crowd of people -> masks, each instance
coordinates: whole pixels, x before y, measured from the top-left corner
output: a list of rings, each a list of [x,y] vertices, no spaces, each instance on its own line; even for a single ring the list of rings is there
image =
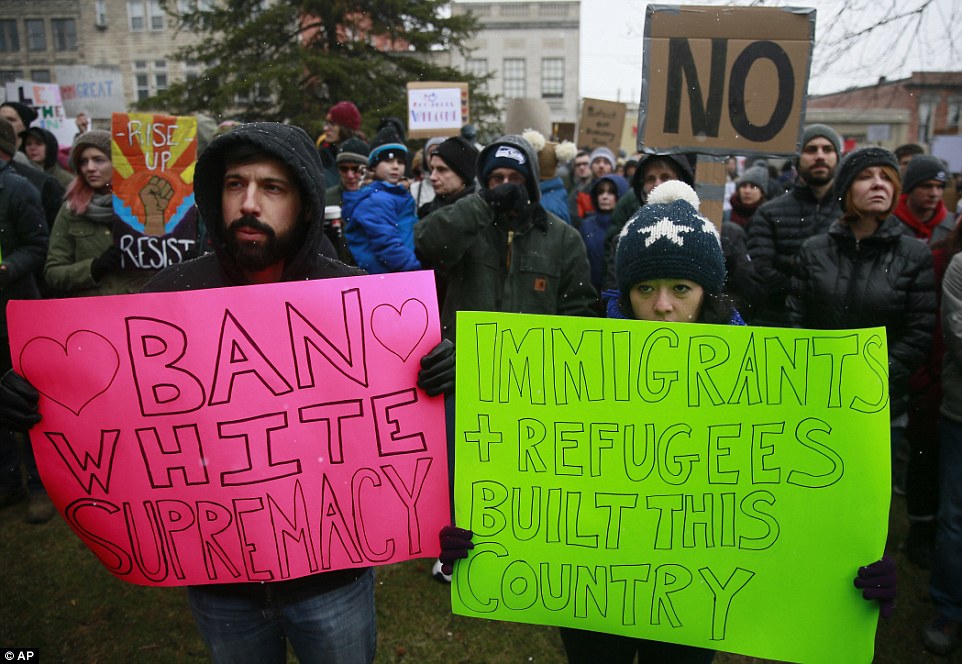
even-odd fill
[[[943,201],[946,188],[957,188],[945,164],[912,145],[894,152],[869,145],[842,155],[842,140],[830,126],[806,126],[798,155],[781,172],[767,162],[730,158],[724,219],[705,219],[694,190],[695,155],[647,153],[621,156],[605,146],[586,151],[533,130],[480,144],[470,124],[457,136],[432,138],[417,149],[398,118],[382,117],[368,140],[362,114],[350,100],[334,104],[316,141],[300,128],[277,123],[226,123],[203,142],[193,181],[204,255],[159,271],[130,270],[113,241],[110,133],[83,126],[63,162],[58,145],[30,108],[13,102],[0,105],[0,317],[9,300],[179,290],[427,269],[436,273],[443,342],[422,359],[418,386],[445,402],[451,477],[454,457],[454,349],[456,313],[461,310],[608,317],[636,320],[837,329],[885,326],[888,337],[893,490],[906,493],[911,529],[903,550],[913,563],[931,570],[931,592],[936,612],[921,634],[926,648],[945,655],[958,645],[962,611],[962,242],[959,209],[951,213]],[[240,583],[189,588],[189,604],[215,662],[282,661],[289,641],[302,661],[370,662],[375,648],[373,572],[355,568],[269,584]],[[25,432],[39,420],[36,391],[12,367],[3,318],[0,499],[5,507],[27,500],[26,520],[40,524],[56,514],[42,487]],[[561,635],[570,661],[633,661],[712,661],[713,651],[565,629]],[[887,556],[855,570],[855,586],[890,615],[896,590],[894,562]],[[443,582],[471,547],[471,532],[453,525],[440,532],[441,554],[431,574]]]

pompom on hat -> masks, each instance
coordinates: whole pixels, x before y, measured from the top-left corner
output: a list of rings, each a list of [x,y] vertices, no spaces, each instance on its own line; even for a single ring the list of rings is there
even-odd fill
[[[651,190],[647,203],[627,222],[621,233],[616,253],[616,272],[618,285],[623,297],[627,297],[632,287],[640,282],[658,279],[683,279],[698,283],[707,293],[718,294],[722,292],[726,276],[726,271],[719,233],[713,223],[698,212],[699,198],[689,185],[680,181],[668,181]]]
[[[558,165],[569,162],[574,159],[577,154],[577,147],[571,141],[563,141],[559,143],[546,140],[544,136],[538,131],[533,129],[527,129],[522,132],[522,138],[528,141],[537,153],[541,181],[549,180],[556,177]]]

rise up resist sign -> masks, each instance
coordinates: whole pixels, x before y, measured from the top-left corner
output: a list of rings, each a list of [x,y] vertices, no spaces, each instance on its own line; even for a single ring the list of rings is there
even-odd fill
[[[8,314],[14,368],[39,390],[42,420],[30,433],[41,477],[57,509],[80,538],[117,578],[144,585],[178,585],[289,579],[325,571],[436,556],[438,529],[450,522],[443,403],[414,387],[420,360],[440,339],[433,274],[419,272],[184,292],[10,303]]]

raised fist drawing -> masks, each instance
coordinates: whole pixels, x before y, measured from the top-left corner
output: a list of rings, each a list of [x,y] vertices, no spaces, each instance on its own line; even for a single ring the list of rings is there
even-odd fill
[[[169,182],[160,176],[154,175],[140,191],[139,195],[145,209],[145,235],[160,236],[165,235],[165,211],[174,193],[173,188]]]

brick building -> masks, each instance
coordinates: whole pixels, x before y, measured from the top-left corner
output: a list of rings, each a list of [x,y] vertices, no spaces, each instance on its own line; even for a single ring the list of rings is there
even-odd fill
[[[915,72],[908,78],[890,81],[882,77],[876,85],[855,88],[835,93],[808,97],[807,121],[829,123],[848,139],[862,143],[875,143],[891,149],[902,143],[913,142],[928,146],[936,135],[962,135],[962,71],[950,72]]]

